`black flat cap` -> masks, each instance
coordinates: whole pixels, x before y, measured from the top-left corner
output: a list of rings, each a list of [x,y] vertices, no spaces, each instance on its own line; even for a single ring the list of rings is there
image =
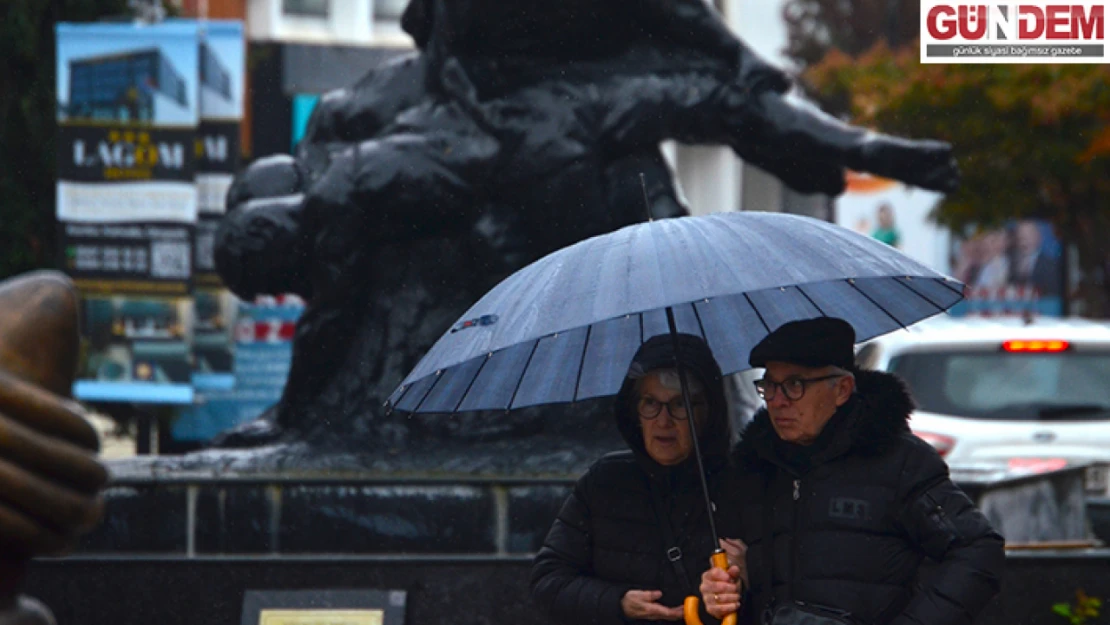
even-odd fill
[[[841,318],[821,317],[786,323],[768,335],[752,349],[749,361],[752,367],[765,367],[767,362],[783,362],[809,367],[835,366],[849,370],[854,368],[854,351],[855,333],[853,327]]]

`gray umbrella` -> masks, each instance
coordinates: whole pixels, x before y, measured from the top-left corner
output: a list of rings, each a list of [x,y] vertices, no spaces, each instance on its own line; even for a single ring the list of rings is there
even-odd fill
[[[704,337],[726,375],[746,369],[749,350],[767,334],[786,322],[821,316],[840,317],[852,324],[861,342],[945,311],[962,299],[963,284],[934,271],[884,243],[824,221],[782,213],[734,212],[654,221],[631,226],[560,249],[509,276],[478,301],[435,344],[387,401],[395,410],[429,413],[507,409],[609,396],[617,393],[633,354],[646,339],[668,332],[667,309],[672,311],[677,331]]]

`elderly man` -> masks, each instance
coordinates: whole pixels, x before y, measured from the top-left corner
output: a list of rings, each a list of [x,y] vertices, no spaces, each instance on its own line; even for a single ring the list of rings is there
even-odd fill
[[[893,375],[854,367],[854,329],[842,320],[827,317],[788,323],[769,335],[751,351],[750,365],[766,369],[756,386],[768,408],[758,413],[738,444],[732,496],[720,502],[723,534],[738,536],[747,544],[746,559],[752,586],[742,602],[738,568],[705,571],[700,589],[709,613],[719,618],[738,609],[749,621],[767,624],[952,625],[970,623],[998,591],[1004,562],[1003,539],[949,477],[947,466],[930,445],[912,435],[907,423],[913,404],[905,385]],[[937,569],[919,584],[919,567],[926,556],[939,563]],[[735,547],[724,544],[734,562],[741,556]]]

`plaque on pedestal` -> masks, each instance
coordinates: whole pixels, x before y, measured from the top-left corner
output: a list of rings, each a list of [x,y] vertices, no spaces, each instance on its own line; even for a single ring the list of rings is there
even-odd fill
[[[402,590],[249,590],[245,592],[241,621],[241,625],[403,625],[406,593]]]

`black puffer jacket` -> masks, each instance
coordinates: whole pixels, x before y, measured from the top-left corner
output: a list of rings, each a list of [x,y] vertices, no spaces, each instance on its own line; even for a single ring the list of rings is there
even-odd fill
[[[850,612],[856,622],[868,625],[899,624],[957,625],[970,623],[999,589],[1004,560],[1003,541],[969,499],[949,479],[947,466],[931,446],[911,434],[907,422],[913,403],[901,380],[892,375],[873,371],[857,372],[857,393],[836,414],[810,449],[784,443],[775,435],[766,410],[761,410],[745,431],[737,449],[735,483],[727,487],[734,496],[722,502],[722,535],[739,534],[749,546],[747,560],[753,588],[744,612],[755,621],[768,601],[767,576],[770,557],[766,538],[766,522],[773,517],[774,593],[777,602],[794,600]],[[940,562],[931,584],[916,588],[917,571],[925,556]]]
[[[615,414],[618,426],[631,451],[611,453],[596,462],[578,482],[560,512],[535,559],[531,577],[532,594],[538,605],[557,621],[577,625],[626,623],[620,601],[628,590],[663,590],[662,605],[679,606],[687,595],[696,594],[701,574],[708,566],[710,553],[714,550],[694,457],[670,468],[658,464],[647,455],[639,426],[633,380],[627,378],[616,399]],[[709,423],[698,432],[711,492],[726,466],[730,434],[720,370],[703,342],[680,334],[682,360],[707,387]],[[665,556],[666,548],[651,498],[652,489],[658,493],[669,516],[688,579],[681,579]],[[646,371],[674,367],[669,335],[648,340],[633,359]]]

